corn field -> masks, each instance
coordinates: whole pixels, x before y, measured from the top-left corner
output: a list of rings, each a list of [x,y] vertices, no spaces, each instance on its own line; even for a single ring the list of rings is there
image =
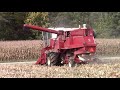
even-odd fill
[[[96,39],[97,44],[98,42],[97,48],[97,52],[95,53],[99,55],[110,56],[120,56],[120,39]]]
[[[33,41],[26,40],[28,41],[1,41],[0,44],[0,61],[5,61],[3,60],[8,61],[12,61],[10,60],[18,61],[16,60],[20,61],[18,60],[33,59],[37,59],[38,58],[40,54],[40,50],[43,46],[43,45],[42,41],[38,40],[39,41],[35,40],[31,40]]]
[[[43,42],[39,40],[28,40],[26,41],[0,41],[0,61],[14,61],[29,60],[37,59],[39,57],[41,48],[43,47]],[[96,42],[97,44],[98,42],[97,46],[97,50],[96,54],[98,55],[113,56],[120,56],[120,39],[97,39],[95,40]]]

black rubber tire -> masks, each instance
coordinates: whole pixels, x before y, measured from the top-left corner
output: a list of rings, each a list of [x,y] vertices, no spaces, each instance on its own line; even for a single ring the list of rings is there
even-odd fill
[[[68,66],[70,67],[74,67],[75,65],[74,59],[73,56],[71,56],[69,57]]]
[[[48,66],[53,66],[57,64],[58,53],[54,52],[51,52],[47,54],[47,58],[46,61],[47,59],[46,64]]]

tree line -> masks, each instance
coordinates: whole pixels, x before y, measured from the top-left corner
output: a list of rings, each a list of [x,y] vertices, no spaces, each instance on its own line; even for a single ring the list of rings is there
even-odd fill
[[[96,33],[96,37],[99,38],[120,38],[120,12],[0,12],[0,40],[25,40],[40,39],[41,37],[41,32],[32,30],[23,30],[23,24],[31,24],[36,25],[47,28],[50,27],[67,27],[71,28],[76,27],[76,29],[79,25],[86,24],[90,25],[95,31]]]

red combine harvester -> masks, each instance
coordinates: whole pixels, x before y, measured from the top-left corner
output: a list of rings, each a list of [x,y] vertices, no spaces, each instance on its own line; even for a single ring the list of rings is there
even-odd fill
[[[86,26],[82,27],[84,28],[78,28],[78,29],[63,31],[65,30],[59,30],[57,31],[52,29],[44,28],[37,26],[26,24],[24,24],[24,28],[27,28],[35,30],[42,31],[47,34],[42,35],[44,36],[44,40],[46,40],[47,46],[46,46],[43,48],[42,48],[40,56],[36,63],[36,64],[40,64],[42,65],[46,64],[47,66],[56,65],[62,65],[67,64],[70,66],[68,67],[72,67],[76,64],[87,63],[95,60],[94,59],[94,58],[96,50],[96,44],[94,38],[94,32],[92,28],[86,28]],[[57,35],[57,37],[55,38],[48,38],[48,32],[49,34],[52,33]]]

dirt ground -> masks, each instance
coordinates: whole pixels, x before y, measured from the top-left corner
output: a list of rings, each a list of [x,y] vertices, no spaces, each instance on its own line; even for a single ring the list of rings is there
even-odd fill
[[[92,63],[79,65],[76,67],[71,68],[66,65],[64,66],[54,66],[50,67],[43,65],[35,65],[35,61],[27,62],[18,62],[4,63],[0,63],[0,78],[120,78],[120,57],[102,57],[98,59],[100,60],[99,61]]]

